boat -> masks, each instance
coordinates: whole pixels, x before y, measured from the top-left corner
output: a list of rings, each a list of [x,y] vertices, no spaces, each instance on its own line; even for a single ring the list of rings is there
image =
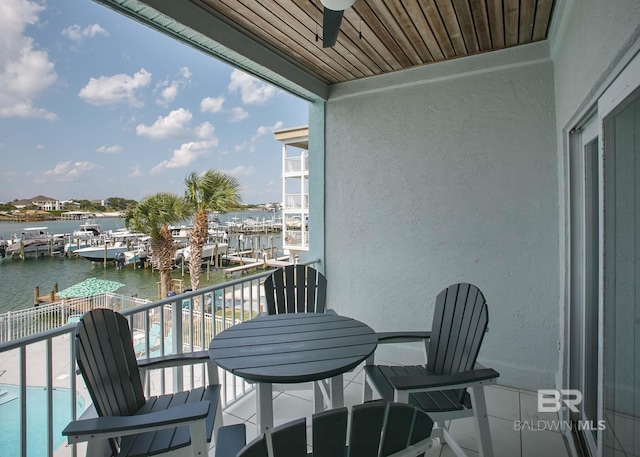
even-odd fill
[[[122,268],[128,265],[134,264],[140,268],[144,267],[149,257],[148,248],[149,247],[150,237],[146,236],[139,239],[139,244],[133,249],[128,250],[121,253],[117,254],[114,260],[118,268]]]
[[[19,236],[13,236],[12,241],[6,248],[6,255],[12,257],[17,255],[23,258],[29,256],[39,256],[50,255],[64,250],[64,237],[61,235],[56,235],[46,232],[49,227],[25,227]]]
[[[226,224],[227,229],[232,231],[235,230],[240,230],[243,228],[243,224],[239,217],[232,217],[231,220],[227,221]]]
[[[169,226],[172,236],[174,241],[179,242],[186,242],[189,238],[189,234],[193,228],[193,226],[188,226],[182,225],[180,226]]]
[[[100,225],[91,220],[87,220],[85,223],[81,224],[77,230],[74,230],[72,234],[67,237],[66,243],[64,249],[64,253],[68,255],[81,248],[89,247],[97,244],[100,234],[101,234]]]
[[[92,220],[88,220],[79,226],[78,230],[75,230],[72,235],[75,237],[86,237],[91,236],[95,237],[100,235],[101,231],[99,224]]]
[[[125,229],[121,229],[110,233],[105,236],[103,244],[76,249],[73,253],[88,260],[96,262],[113,261],[119,253],[123,253],[132,249],[132,246],[136,246],[141,238],[147,236],[140,233],[134,233]]]
[[[202,263],[205,263],[210,260],[213,260],[216,254],[216,247],[217,249],[217,255],[220,256],[225,252],[229,244],[225,242],[210,242],[203,245],[202,259]],[[190,245],[175,251],[177,252],[174,255],[174,263],[179,266],[184,260],[184,263],[189,263],[191,256],[191,247]]]

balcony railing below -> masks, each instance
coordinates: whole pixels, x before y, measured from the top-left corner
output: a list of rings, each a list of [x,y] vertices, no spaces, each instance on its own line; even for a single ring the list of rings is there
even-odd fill
[[[16,449],[0,449],[0,455],[27,456],[39,447],[38,454],[58,457],[84,455],[84,447],[80,445],[67,446],[59,434],[69,421],[79,417],[91,402],[81,376],[77,373],[74,346],[75,322],[67,323],[61,319],[51,319],[59,324],[39,333],[16,337],[0,343],[0,368],[3,372],[0,382],[0,409],[3,401],[18,402],[14,419],[15,430],[3,430],[3,434],[14,433]],[[258,274],[125,309],[119,300],[93,301],[92,307],[118,308],[128,318],[139,357],[151,357],[172,353],[189,352],[207,348],[212,338],[226,328],[254,317],[263,310],[266,304],[263,293],[262,283],[270,271]],[[190,368],[159,369],[145,380],[145,391],[151,395],[201,386],[206,382],[206,369],[204,365]],[[219,377],[222,388],[223,409],[234,403],[253,389],[252,385],[220,369]],[[150,341],[150,329],[154,323],[159,323],[162,329],[160,341]],[[45,399],[35,406],[30,401],[32,388],[38,389]],[[9,397],[3,395],[3,386],[16,392]],[[38,416],[44,425],[35,426],[31,421]],[[57,393],[68,393],[60,403]]]

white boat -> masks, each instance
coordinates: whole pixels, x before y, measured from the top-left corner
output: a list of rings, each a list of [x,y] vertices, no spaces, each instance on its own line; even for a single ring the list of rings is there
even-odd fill
[[[210,260],[213,260],[216,253],[216,246],[218,256],[221,256],[227,250],[228,244],[224,242],[219,243],[208,243],[203,246],[202,258],[202,262],[205,263]],[[174,264],[180,265],[184,260],[184,263],[189,263],[191,256],[191,245],[177,250],[174,256]]]
[[[6,249],[6,255],[13,257],[17,255],[21,257],[31,256],[50,255],[51,253],[62,252],[64,248],[64,239],[61,235],[56,235],[46,232],[48,227],[28,227],[23,229],[20,236],[16,236],[12,237],[12,241]]]
[[[118,268],[122,268],[128,265],[134,264],[138,267],[143,267],[148,258],[148,244],[151,237],[140,238],[139,243],[135,249],[128,250],[116,255],[115,261]]]
[[[88,221],[80,225],[78,229],[73,231],[72,235],[67,236],[67,241],[64,250],[65,254],[70,254],[81,248],[93,246],[97,244],[100,234],[101,234],[100,225],[92,221]]]
[[[99,236],[101,232],[100,225],[92,220],[88,220],[88,221],[80,225],[78,229],[74,231],[72,235],[75,237],[95,237]]]
[[[230,230],[239,230],[243,228],[243,224],[239,217],[232,217],[231,220],[227,221],[226,223],[226,227]]]
[[[189,234],[193,227],[194,226],[187,226],[184,225],[180,226],[170,226],[169,228],[171,232],[174,242],[187,242],[188,240]]]
[[[109,238],[106,238],[105,242],[101,245],[91,246],[75,250],[74,254],[95,262],[109,261],[113,261],[119,253],[123,253],[132,249],[132,246],[136,246],[140,238],[146,236],[139,233],[133,233],[126,230],[118,230],[111,233]]]

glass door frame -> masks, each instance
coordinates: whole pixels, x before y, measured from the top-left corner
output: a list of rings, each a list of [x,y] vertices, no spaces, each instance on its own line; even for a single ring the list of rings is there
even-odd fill
[[[569,232],[570,270],[568,274],[570,291],[568,344],[569,388],[579,390],[582,395],[582,401],[579,406],[579,414],[564,410],[562,419],[574,423],[578,422],[598,424],[603,418],[602,398],[603,320],[603,257],[604,253],[603,236],[603,193],[604,189],[603,150],[601,131],[601,123],[597,112],[594,108],[570,133],[569,170],[569,202],[570,225]],[[602,432],[598,430],[593,433],[584,433],[582,439],[592,457],[601,456],[602,452],[597,443],[602,443]],[[592,355],[587,349],[595,343],[597,347],[597,366],[595,375],[587,372],[588,358]],[[588,417],[584,408],[586,401],[591,395],[595,395],[595,417]],[[597,325],[597,333],[591,336],[598,341],[589,341],[589,326]],[[593,310],[588,307],[596,305],[597,322],[589,322],[589,315],[593,316]],[[595,280],[597,284],[596,297],[592,297],[590,285]],[[592,385],[595,377],[595,391],[588,391]],[[589,148],[596,141],[596,150]],[[589,301],[595,298],[596,302]]]
[[[565,242],[566,285],[565,324],[565,347],[561,359],[563,377],[562,388],[579,389],[584,387],[585,367],[584,350],[586,338],[584,330],[585,317],[584,313],[586,270],[585,247],[586,239],[584,222],[586,215],[584,163],[584,146],[598,135],[598,216],[599,220],[598,251],[598,333],[597,416],[599,421],[604,418],[604,335],[605,277],[605,203],[609,197],[605,192],[606,180],[611,177],[606,169],[608,140],[605,122],[622,107],[626,100],[640,88],[640,52],[635,48],[626,65],[616,74],[610,75],[605,86],[601,86],[596,92],[589,109],[584,109],[580,120],[565,130],[565,142],[567,154],[565,158],[565,219],[566,223]],[[604,430],[597,429],[595,438],[584,432],[584,440],[593,457],[602,457],[604,452]],[[581,414],[577,416],[565,409],[560,410],[560,420],[582,420]]]

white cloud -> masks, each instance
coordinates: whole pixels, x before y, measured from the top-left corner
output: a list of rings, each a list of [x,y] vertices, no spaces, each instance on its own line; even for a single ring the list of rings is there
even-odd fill
[[[284,124],[283,121],[277,121],[274,125],[270,126],[261,126],[257,129],[255,134],[253,135],[252,140],[255,141],[259,139],[259,138],[282,128]]]
[[[144,136],[154,139],[165,139],[172,138],[176,139],[185,138],[194,138],[205,140],[209,140],[214,139],[214,126],[208,122],[199,125],[194,128],[190,128],[189,125],[193,117],[192,113],[183,107],[170,112],[166,117],[160,117],[151,125],[139,124],[136,128],[137,135]]]
[[[116,153],[121,152],[122,148],[118,145],[115,145],[111,146],[101,146],[95,150],[97,151],[95,152],[104,153]]]
[[[58,118],[56,114],[33,106],[34,99],[42,92],[57,81],[57,75],[46,51],[35,49],[33,38],[24,35],[26,26],[38,24],[38,14],[44,9],[43,5],[25,0],[14,0],[10,1],[2,0],[0,4],[0,15],[3,19],[3,23],[0,29],[0,117],[42,118],[49,120],[54,120]]]
[[[251,166],[239,166],[229,170],[225,170],[224,173],[234,177],[245,176],[250,176],[254,174],[255,172],[254,168]]]
[[[167,80],[158,83],[155,90],[160,92],[159,98],[156,99],[156,103],[161,106],[167,106],[176,99],[182,89],[188,85],[192,74],[188,67],[182,67],[179,72],[177,78],[171,81]]]
[[[111,76],[101,76],[98,78],[91,78],[85,87],[79,92],[79,96],[89,103],[95,105],[104,105],[122,103],[127,103],[131,106],[136,107],[140,107],[144,105],[137,97],[137,93],[151,82],[151,74],[143,68],[132,76],[125,74],[119,74]]]
[[[245,150],[250,153],[254,153],[256,149],[256,145],[260,139],[262,137],[279,129],[284,125],[282,121],[277,121],[274,125],[270,126],[261,126],[256,129],[256,133],[252,136],[250,140],[235,146],[234,149],[237,153]]]
[[[75,162],[71,160],[59,163],[52,169],[44,172],[44,177],[50,177],[58,181],[75,181],[86,176],[86,172],[99,168],[96,164],[87,161]]]
[[[85,38],[89,38],[93,37],[97,35],[109,36],[108,32],[104,29],[98,24],[92,24],[87,26],[83,28],[79,25],[75,24],[61,31],[62,35],[74,41],[80,42]]]
[[[205,112],[216,113],[222,111],[225,98],[222,96],[216,97],[218,98],[207,97],[201,100],[200,107],[201,112]]]
[[[140,166],[136,165],[131,168],[131,171],[128,176],[132,178],[137,178],[142,176],[143,174],[140,168]]]
[[[183,143],[180,148],[174,151],[171,159],[163,161],[151,169],[151,174],[159,174],[167,169],[188,167],[192,163],[201,158],[209,156],[211,148],[217,146],[218,140],[213,140]]]
[[[244,109],[240,107],[236,107],[231,109],[231,113],[230,122],[237,122],[241,121],[245,119],[249,116],[249,113],[244,110]]]
[[[46,145],[42,144],[37,144],[36,147],[36,149],[41,150],[46,148]]]
[[[178,83],[175,81],[173,81],[170,86],[166,87],[161,91],[160,96],[156,101],[156,103],[162,106],[168,106],[168,104],[174,101],[177,97],[179,90]]]
[[[231,93],[240,92],[243,103],[250,105],[262,105],[276,94],[276,91],[275,87],[265,83],[235,68],[231,74],[231,80],[228,86],[228,89]]]

